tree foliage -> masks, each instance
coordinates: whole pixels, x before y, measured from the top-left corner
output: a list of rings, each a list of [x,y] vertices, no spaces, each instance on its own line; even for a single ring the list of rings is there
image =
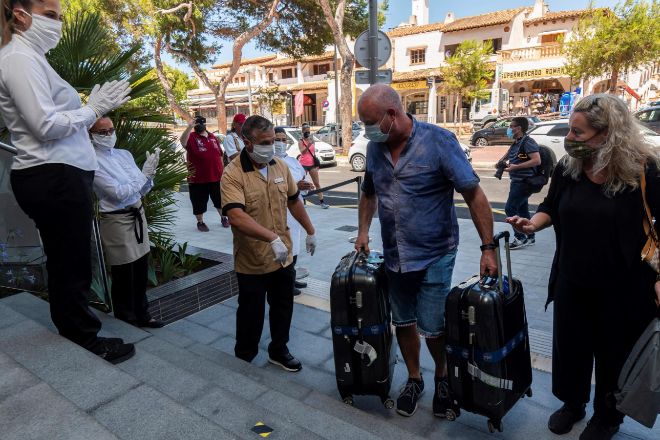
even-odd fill
[[[285,98],[281,93],[278,85],[259,87],[256,92],[256,99],[261,108],[261,115],[270,118],[272,123],[274,115],[282,110],[285,102]]]
[[[626,0],[616,6],[613,11],[593,8],[593,1],[590,7],[594,11],[584,16],[579,22],[570,39],[563,42],[563,51],[567,59],[566,67],[569,75],[575,79],[589,79],[600,76],[611,76],[610,92],[615,90],[620,73],[660,59],[660,2],[656,0]]]
[[[171,85],[172,92],[177,102],[182,103],[187,99],[187,91],[198,88],[198,83],[183,71],[171,66],[164,64],[164,73]],[[169,101],[164,91],[161,86],[159,89],[137,100],[137,104],[149,110],[165,114],[171,113],[171,109]],[[147,78],[151,80],[158,80],[155,67],[148,73]],[[182,104],[185,109],[186,107]]]

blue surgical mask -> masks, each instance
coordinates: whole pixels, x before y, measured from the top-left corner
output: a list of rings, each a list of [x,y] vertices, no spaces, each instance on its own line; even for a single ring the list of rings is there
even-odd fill
[[[507,127],[507,132],[506,134],[508,138],[513,139],[514,137],[513,131],[511,127],[509,127],[508,129]]]
[[[387,133],[383,133],[380,128],[380,126],[387,115],[386,113],[378,124],[365,125],[365,137],[369,140],[375,142],[383,143],[388,141],[389,137],[394,122],[393,120]]]

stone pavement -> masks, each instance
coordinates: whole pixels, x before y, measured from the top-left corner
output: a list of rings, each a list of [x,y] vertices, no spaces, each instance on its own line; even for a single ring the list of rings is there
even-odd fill
[[[505,153],[509,147],[509,145],[496,145],[494,146],[479,147],[473,146],[470,147],[473,168],[487,168],[491,169]]]

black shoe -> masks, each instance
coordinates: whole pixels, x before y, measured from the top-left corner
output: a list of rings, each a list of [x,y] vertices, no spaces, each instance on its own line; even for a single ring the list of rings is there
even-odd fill
[[[294,287],[300,289],[308,287],[306,282],[296,281],[295,280]]]
[[[285,370],[291,372],[297,372],[302,369],[302,365],[297,359],[287,352],[286,354],[278,356],[269,355],[268,361],[272,364],[279,366]]]
[[[154,319],[150,319],[152,320],[139,322],[137,326],[139,327],[150,328],[161,328],[165,326],[165,323],[159,320]]]
[[[562,407],[551,415],[548,422],[548,427],[550,431],[558,435],[562,435],[570,432],[574,424],[584,418],[586,414],[584,404],[575,406],[575,405],[564,404]]]
[[[434,416],[444,418],[446,417],[446,413],[448,409],[452,408],[453,404],[450,394],[448,379],[447,377],[439,378],[436,377],[434,381],[435,383],[435,390],[433,398],[433,412]]]
[[[118,364],[133,357],[135,353],[135,348],[133,344],[118,343],[109,341],[107,338],[100,338],[93,347],[88,350],[105,360],[113,364]]]
[[[118,344],[123,344],[124,342],[124,340],[120,338],[111,338],[101,337],[97,337],[97,341],[105,341],[109,343]]]
[[[402,390],[397,400],[397,407],[396,411],[401,415],[408,417],[413,416],[418,407],[417,401],[423,393],[424,387],[424,383],[420,374],[420,379],[409,378]]]
[[[579,440],[610,440],[619,430],[619,424],[609,425],[597,416],[595,414],[589,421],[586,427],[579,437]]]
[[[197,225],[197,229],[201,232],[209,232],[209,229],[207,225],[203,222],[198,222]]]
[[[293,291],[293,295],[296,296],[300,296],[302,293],[303,292],[299,289],[294,287]]]

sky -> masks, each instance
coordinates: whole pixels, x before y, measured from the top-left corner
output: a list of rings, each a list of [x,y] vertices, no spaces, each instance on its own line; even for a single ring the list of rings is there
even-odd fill
[[[457,18],[481,14],[498,10],[529,6],[533,6],[535,0],[471,0],[459,2],[448,0],[429,0],[430,18],[430,23],[443,21],[447,12],[452,11]],[[382,30],[388,30],[399,25],[402,21],[406,21],[411,14],[411,0],[390,0],[390,5],[385,24]],[[590,0],[545,0],[551,11],[555,11],[586,8]],[[243,50],[243,58],[252,58],[269,53],[257,50],[254,44],[247,44]],[[221,52],[214,63],[231,61],[231,42],[224,44]],[[595,7],[614,7],[620,0],[594,0]],[[192,71],[181,64],[176,66],[188,72]]]

